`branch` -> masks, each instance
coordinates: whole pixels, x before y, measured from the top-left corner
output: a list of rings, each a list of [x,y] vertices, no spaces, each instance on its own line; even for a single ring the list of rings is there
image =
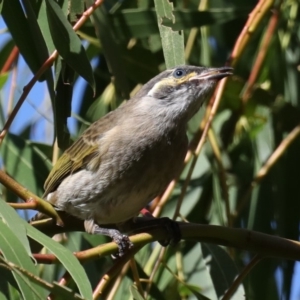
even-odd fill
[[[47,70],[52,66],[58,56],[57,50],[55,50],[43,64],[40,68],[25,87],[24,86],[23,92],[18,100],[16,105],[9,116],[0,134],[0,146],[7,132],[23,103],[34,85],[43,74]],[[74,31],[76,31],[86,22],[89,17],[94,11],[94,10],[102,4],[104,0],[97,0],[94,4],[85,11],[81,17],[73,27]]]
[[[250,251],[264,257],[269,257],[293,260],[300,260],[300,242],[249,230],[245,229],[223,227],[223,226],[197,224],[178,222],[181,232],[183,240],[190,240],[198,242],[203,242],[241,249],[241,250]],[[85,262],[97,259],[100,257],[110,255],[116,252],[118,248],[114,242],[110,242],[90,249],[73,253],[81,262]],[[168,239],[168,233],[160,227],[158,227],[147,232],[130,236],[131,242],[135,245],[134,252],[136,252],[136,248],[140,248],[149,243],[157,241]],[[54,255],[50,254],[43,255],[41,254],[34,254],[34,256],[38,262],[48,264],[57,263],[58,261]],[[60,232],[63,231],[61,227],[57,226]]]
[[[27,203],[30,203],[30,209],[35,209],[48,215],[52,217],[57,221],[55,222],[61,226],[63,226],[63,222],[57,212],[52,205],[48,202],[37,196],[21,185],[1,170],[0,171],[0,183],[1,183],[7,188]]]

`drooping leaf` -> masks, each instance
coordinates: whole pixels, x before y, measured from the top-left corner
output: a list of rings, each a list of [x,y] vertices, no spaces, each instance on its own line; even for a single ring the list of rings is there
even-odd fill
[[[72,253],[72,252],[63,246],[42,233],[30,225],[24,220],[20,220],[21,224],[26,228],[28,236],[39,243],[45,247],[54,254],[70,274],[77,286],[82,296],[87,299],[92,299],[92,290],[91,285],[82,266]]]
[[[238,274],[238,270],[234,262],[230,257],[226,251],[219,246],[204,243],[200,246],[202,247],[203,255],[206,261],[207,266],[214,284],[215,290],[217,294],[219,299],[231,285],[234,280]],[[236,300],[240,299],[245,296],[245,292],[243,286],[240,286],[232,298]]]
[[[84,48],[80,40],[74,31],[72,27],[63,13],[57,2],[53,0],[46,0],[46,4],[47,14],[51,35],[55,46],[58,52],[66,62],[69,65],[81,76],[89,83],[93,90],[95,90],[95,85],[94,78],[92,70],[90,63],[87,58]]]
[[[46,60],[48,56],[47,48],[39,27],[36,18],[33,8],[30,1],[24,1],[23,8],[21,4],[18,0],[13,0],[9,1],[4,1],[1,13],[8,28],[19,50],[22,54],[26,62],[34,74]],[[26,14],[26,16],[23,10],[24,7]]]
[[[43,184],[49,172],[52,165],[50,161],[46,155],[39,149],[38,144],[33,144],[29,141],[21,138],[16,135],[8,134],[4,140],[0,151],[4,165],[8,174],[21,184],[32,192],[38,195],[43,195]]]
[[[156,13],[155,9],[147,8],[149,9],[142,8],[137,9],[124,9],[108,16],[116,37],[120,40],[127,39],[132,37],[137,38],[144,38],[158,33],[159,31],[154,21],[156,18]],[[163,18],[163,25],[170,27],[174,30],[182,30],[209,25],[216,25],[225,23],[238,18],[246,17],[252,9],[250,8],[233,8],[228,7],[225,9],[220,9],[203,11],[199,11],[195,9],[185,9],[183,10],[176,8],[172,11],[175,18],[175,23],[170,19]]]
[[[3,223],[7,225],[14,233],[14,234],[19,241],[23,246],[26,251],[27,255],[30,256],[32,255],[31,252],[28,239],[26,233],[25,227],[19,223],[20,218],[14,209],[9,206],[3,199],[0,199],[0,219],[1,217]]]
[[[34,264],[31,259],[28,255],[26,250],[23,246],[21,242],[15,235],[13,231],[6,225],[0,220],[0,249],[5,259],[21,267],[31,273],[37,276],[37,268]],[[13,272],[14,277],[22,294],[25,299],[41,299],[45,297],[45,293],[41,287],[31,280],[21,275],[17,272]]]
[[[105,55],[108,67],[110,71],[114,77],[114,82],[116,86],[117,90],[119,90],[124,98],[127,99],[129,98],[130,88],[129,84],[128,79],[125,75],[125,69],[121,54],[120,48],[115,39],[112,31],[111,26],[109,26],[107,14],[103,7],[98,8],[91,17],[93,23],[95,27],[96,34],[100,40],[104,55]],[[93,0],[88,0],[89,5],[93,5]]]
[[[163,49],[166,66],[167,68],[171,68],[175,66],[185,64],[184,57],[184,39],[182,31],[174,31],[171,27],[163,25],[163,21],[166,17],[170,23],[175,23],[175,17],[173,13],[173,4],[167,0],[161,0],[163,1],[154,0],[158,21],[158,25],[162,42]]]

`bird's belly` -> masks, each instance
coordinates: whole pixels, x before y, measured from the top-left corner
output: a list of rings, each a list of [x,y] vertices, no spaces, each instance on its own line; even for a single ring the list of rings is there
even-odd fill
[[[128,158],[121,156],[115,165],[108,165],[102,164],[99,170],[95,172],[85,169],[79,171],[70,175],[61,183],[56,192],[48,195],[48,199],[52,202],[50,197],[55,196],[57,208],[81,219],[86,220],[92,219],[99,224],[113,224],[123,222],[137,215],[141,209],[157,196],[162,193],[170,181],[179,174],[186,152],[186,147],[177,147],[178,145],[171,144],[170,149],[152,151],[150,156],[147,152],[144,156]]]
[[[163,178],[158,174],[155,175],[156,178],[150,178],[146,172],[140,175],[140,179],[136,180],[125,178],[116,183],[114,187],[101,188],[102,184],[99,181],[92,183],[95,179],[91,176],[84,174],[88,171],[81,171],[73,175],[69,180],[72,186],[69,189],[66,184],[61,185],[58,189],[55,196],[57,199],[56,204],[57,208],[81,219],[87,220],[92,219],[99,224],[113,224],[123,222],[137,215],[141,209],[157,196],[163,192],[167,185],[172,179],[171,173],[167,176]],[[86,180],[88,176],[91,180]]]
[[[163,190],[164,186],[148,186],[140,188],[132,189],[129,187],[122,189],[120,193],[111,193],[103,202],[103,199],[95,202],[94,212],[93,219],[99,224],[110,224],[120,223],[125,221],[133,217],[138,215],[139,211],[144,207],[152,200]]]

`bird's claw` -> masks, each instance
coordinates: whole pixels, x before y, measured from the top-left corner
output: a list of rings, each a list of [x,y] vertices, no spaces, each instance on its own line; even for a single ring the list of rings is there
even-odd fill
[[[174,246],[181,240],[181,233],[179,225],[176,221],[170,219],[170,218],[165,217],[163,218],[158,219],[160,223],[161,226],[166,229],[168,237],[167,239],[158,241],[163,247],[165,247],[169,245]]]
[[[126,252],[134,246],[127,235],[123,235],[119,230],[109,228],[101,227],[92,220],[88,220],[86,221],[85,222],[85,228],[88,233],[95,234],[105,235],[110,237],[118,246],[118,253],[113,256],[113,258],[119,258],[123,256]]]
[[[112,255],[113,258],[116,259],[120,258],[130,249],[134,246],[127,235],[124,235],[117,231],[112,235],[112,237],[113,241],[118,245],[118,249],[119,249],[117,254]]]
[[[130,232],[137,233],[145,231],[150,229],[159,227],[164,229],[167,233],[167,238],[164,240],[158,241],[162,246],[175,245],[180,241],[182,236],[179,224],[175,221],[167,217],[160,218],[156,218],[151,215],[147,214],[146,217],[141,217],[135,218],[133,222],[132,221],[122,225],[125,230]]]

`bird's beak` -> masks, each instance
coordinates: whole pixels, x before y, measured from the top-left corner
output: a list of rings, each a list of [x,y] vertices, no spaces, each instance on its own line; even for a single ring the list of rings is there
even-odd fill
[[[233,68],[229,67],[222,67],[220,68],[210,68],[195,76],[190,77],[189,80],[219,80],[225,77],[227,77],[233,74]]]

